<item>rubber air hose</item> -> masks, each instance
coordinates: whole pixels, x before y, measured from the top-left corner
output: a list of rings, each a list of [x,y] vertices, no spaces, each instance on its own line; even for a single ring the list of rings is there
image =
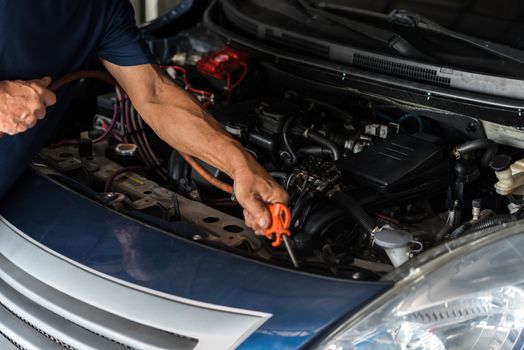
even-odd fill
[[[341,157],[340,151],[335,143],[325,137],[324,137],[318,133],[313,131],[309,129],[306,129],[303,134],[303,137],[308,140],[310,140],[323,146],[324,146],[330,150],[334,161],[338,161]]]
[[[100,71],[80,71],[63,76],[52,83],[49,89],[52,91],[56,91],[67,84],[82,79],[93,79],[102,81],[121,89],[121,88],[116,80],[108,74]],[[206,171],[193,157],[182,152],[179,152],[184,159],[197,173],[214,186],[227,193],[233,194],[233,187],[217,179]]]
[[[346,194],[340,191],[336,191],[330,198],[332,201],[345,210],[350,217],[356,222],[365,233],[370,234],[372,233],[376,226],[376,221],[366,213],[362,207],[352,198]]]
[[[475,151],[481,150],[485,150],[485,151],[481,159],[481,164],[483,167],[487,167],[489,163],[495,156],[498,150],[498,145],[494,141],[484,138],[482,139],[478,139],[467,142],[455,148],[455,152],[460,155],[464,154],[468,154]]]
[[[298,149],[297,152],[298,154],[303,155],[324,156],[328,156],[333,157],[333,155],[332,150],[328,149],[329,148],[324,148],[324,146],[309,146],[307,147],[303,147]]]

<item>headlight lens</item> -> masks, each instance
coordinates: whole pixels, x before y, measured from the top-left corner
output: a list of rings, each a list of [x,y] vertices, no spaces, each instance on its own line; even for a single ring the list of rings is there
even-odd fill
[[[446,256],[439,257],[422,268],[415,271],[404,281],[399,282],[392,290],[364,309],[361,313],[334,332],[331,336],[320,344],[319,348],[327,350],[371,350],[378,349],[427,350],[474,349],[478,350],[513,349],[521,349],[523,345],[524,311],[524,235],[508,235],[507,238],[502,238],[480,247],[473,246],[460,248]]]

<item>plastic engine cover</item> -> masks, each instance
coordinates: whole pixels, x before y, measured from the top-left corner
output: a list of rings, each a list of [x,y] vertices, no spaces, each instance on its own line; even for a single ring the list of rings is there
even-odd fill
[[[441,146],[421,138],[426,137],[435,140],[432,136],[421,134],[414,136],[403,134],[381,141],[365,151],[342,160],[338,165],[353,181],[363,184],[383,193],[389,193],[406,190],[422,183],[427,180],[434,180],[436,176],[442,176],[448,169]]]

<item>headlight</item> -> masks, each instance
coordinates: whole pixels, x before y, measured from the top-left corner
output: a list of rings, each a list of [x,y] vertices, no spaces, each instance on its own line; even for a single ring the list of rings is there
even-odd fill
[[[524,235],[515,233],[522,226],[517,225],[480,240],[459,248],[435,259],[422,267],[411,271],[410,275],[339,328],[318,346],[321,350],[372,350],[377,349],[432,350],[469,349],[481,350],[518,349],[523,348],[524,309]]]

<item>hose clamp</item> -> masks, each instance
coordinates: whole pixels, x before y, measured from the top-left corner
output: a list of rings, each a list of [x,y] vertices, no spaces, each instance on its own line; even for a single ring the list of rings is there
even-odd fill
[[[458,160],[462,158],[462,156],[460,152],[459,152],[457,147],[455,147],[452,152],[456,160]]]

